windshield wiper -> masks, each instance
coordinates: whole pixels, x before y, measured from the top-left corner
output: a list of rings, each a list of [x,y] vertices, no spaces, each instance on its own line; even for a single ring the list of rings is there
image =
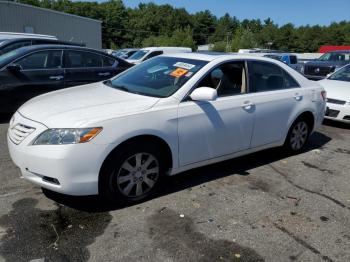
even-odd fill
[[[129,92],[131,92],[129,89],[124,86],[113,85],[111,80],[107,80],[103,82],[104,84],[110,87],[118,89]]]
[[[110,87],[113,87],[112,83],[110,79],[107,80],[102,83]]]

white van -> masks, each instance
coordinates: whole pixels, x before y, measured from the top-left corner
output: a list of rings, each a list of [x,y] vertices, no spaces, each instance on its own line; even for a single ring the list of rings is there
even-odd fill
[[[134,64],[138,64],[146,60],[159,55],[163,54],[184,53],[188,53],[192,52],[192,49],[187,47],[146,47],[148,48],[143,48],[138,51],[128,58],[127,61]]]

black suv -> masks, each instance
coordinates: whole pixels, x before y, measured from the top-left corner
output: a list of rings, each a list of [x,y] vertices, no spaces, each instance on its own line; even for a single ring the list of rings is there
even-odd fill
[[[14,50],[0,56],[0,113],[8,113],[13,112],[26,101],[35,96],[52,91],[64,88],[96,82],[108,79],[127,69],[133,65],[122,59],[111,56],[101,51],[82,47],[58,45],[37,45],[24,47]]]
[[[342,67],[350,63],[350,50],[345,51],[335,51],[326,53],[316,60],[310,61],[305,64],[301,69],[301,74],[302,72],[306,78],[313,80],[319,80],[325,78],[328,74],[332,73],[337,69]]]
[[[53,44],[80,46],[85,46],[85,44],[70,42],[62,41],[53,39],[35,38],[12,38],[10,39],[0,39],[0,55],[4,54],[11,51],[21,47],[34,45]]]

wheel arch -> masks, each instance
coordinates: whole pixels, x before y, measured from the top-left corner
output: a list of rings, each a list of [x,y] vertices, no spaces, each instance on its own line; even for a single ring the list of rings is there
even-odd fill
[[[283,142],[284,140],[284,143],[287,138],[289,132],[291,128],[296,121],[301,118],[305,118],[310,126],[310,134],[311,134],[315,126],[316,117],[312,111],[313,110],[306,110],[302,112],[301,112],[291,121],[290,122],[286,133]]]
[[[99,180],[99,193],[100,191],[100,185],[101,177],[103,174],[104,169],[109,161],[111,160],[114,154],[118,151],[123,149],[123,148],[128,146],[133,143],[144,142],[148,142],[159,146],[164,154],[166,161],[167,170],[169,170],[174,167],[173,158],[173,153],[170,146],[169,145],[164,139],[155,135],[145,134],[143,135],[139,135],[131,137],[122,142],[114,147],[104,160],[100,168],[98,182]]]

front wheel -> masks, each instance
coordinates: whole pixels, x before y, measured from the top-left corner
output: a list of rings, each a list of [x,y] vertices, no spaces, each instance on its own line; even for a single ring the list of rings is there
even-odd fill
[[[295,121],[291,127],[288,133],[284,146],[290,153],[297,153],[301,152],[307,143],[308,140],[310,135],[310,127],[308,123],[304,118],[300,118]]]
[[[138,144],[131,144],[115,152],[106,164],[102,171],[101,176],[100,190],[103,195],[114,202],[135,202],[143,200],[155,192],[166,169],[164,164],[165,162],[160,150],[154,145],[142,142]]]

